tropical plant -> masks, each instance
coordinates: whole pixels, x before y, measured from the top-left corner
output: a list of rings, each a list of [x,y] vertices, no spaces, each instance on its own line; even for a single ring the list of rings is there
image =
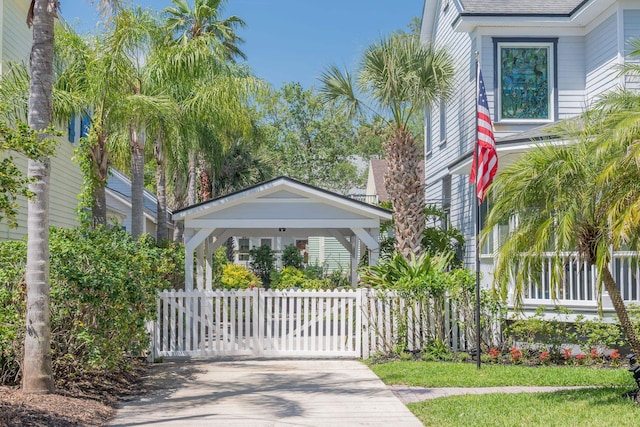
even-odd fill
[[[385,186],[391,199],[395,214],[396,251],[407,259],[413,254],[421,254],[420,242],[425,223],[424,178],[420,172],[419,166],[422,161],[421,151],[408,125],[412,118],[421,113],[425,107],[431,106],[439,99],[446,99],[450,92],[454,70],[453,64],[446,51],[421,44],[416,37],[401,37],[397,35],[385,38],[369,47],[364,54],[358,74],[358,89],[373,102],[373,106],[368,109],[383,117],[393,134],[384,146],[388,168],[385,178]],[[326,101],[339,102],[351,115],[366,106],[356,95],[353,79],[350,73],[343,73],[334,66],[323,73],[321,91]]]
[[[582,258],[597,268],[599,294],[603,284],[610,297],[624,333],[634,352],[640,354],[640,344],[628,315],[622,296],[610,270],[611,249],[620,249],[615,224],[619,224],[620,216],[611,214],[619,204],[619,183],[617,179],[602,180],[601,176],[612,159],[622,159],[626,153],[619,147],[609,146],[608,150],[594,135],[592,116],[585,113],[580,130],[569,129],[569,134],[583,138],[568,146],[541,146],[527,153],[513,165],[501,173],[493,182],[489,194],[494,204],[486,219],[482,239],[497,225],[517,216],[518,225],[506,238],[497,256],[494,282],[505,297],[509,285],[513,281],[516,307],[521,307],[524,290],[531,280],[539,282],[543,255],[551,255],[551,295],[556,296],[565,279],[565,252],[577,250]],[[595,155],[601,149],[604,155]]]

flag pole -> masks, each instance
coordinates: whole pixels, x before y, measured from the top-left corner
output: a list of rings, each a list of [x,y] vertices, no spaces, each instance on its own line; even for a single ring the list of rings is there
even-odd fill
[[[479,147],[478,134],[478,109],[479,87],[479,54],[476,50],[475,55],[476,72],[475,75],[476,98],[475,107],[476,111],[475,118],[475,136],[473,165],[475,165],[474,196],[473,194],[475,217],[475,266],[476,270],[475,285],[475,311],[476,333],[476,349],[477,369],[481,369],[481,351],[480,298],[480,250],[481,250],[479,237],[480,231],[480,200],[477,198],[479,173],[478,168]]]

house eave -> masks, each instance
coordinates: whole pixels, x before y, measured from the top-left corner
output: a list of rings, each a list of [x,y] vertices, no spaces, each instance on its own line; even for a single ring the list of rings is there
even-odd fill
[[[457,16],[452,25],[453,29],[458,32],[465,32],[470,33],[475,31],[480,27],[518,27],[541,28],[584,28],[590,23],[595,20],[610,7],[615,4],[615,0],[586,0],[581,3],[569,13],[532,13],[520,12],[516,13],[482,12],[462,12]]]

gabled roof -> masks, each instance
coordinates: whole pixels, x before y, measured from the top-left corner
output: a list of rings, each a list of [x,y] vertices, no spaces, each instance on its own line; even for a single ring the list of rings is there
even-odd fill
[[[373,176],[375,185],[375,190],[377,194],[378,201],[383,202],[389,200],[389,196],[386,190],[384,182],[384,176],[388,168],[386,159],[372,159],[370,162],[371,172]]]
[[[317,187],[307,184],[289,177],[280,176],[230,194],[184,208],[173,213],[173,219],[178,220],[220,217],[222,211],[227,211],[227,215],[231,214],[233,208],[243,204],[261,202],[262,212],[254,208],[257,206],[251,206],[254,214],[244,213],[244,221],[250,218],[257,218],[266,213],[265,203],[271,201],[275,204],[289,204],[293,207],[303,203],[313,202],[319,205],[331,206],[344,212],[348,212],[354,215],[385,220],[391,220],[391,211],[363,202]],[[296,215],[289,209],[287,215],[292,219]],[[233,213],[237,214],[239,210],[234,210]]]

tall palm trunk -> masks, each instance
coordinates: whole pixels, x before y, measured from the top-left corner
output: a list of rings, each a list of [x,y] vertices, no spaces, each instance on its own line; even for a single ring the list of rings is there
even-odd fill
[[[146,138],[146,131],[143,125],[132,124],[129,128],[131,155],[131,173],[132,177],[131,182],[132,205],[131,220],[131,233],[134,238],[139,237],[144,231],[144,153]]]
[[[640,355],[640,344],[633,325],[629,318],[622,296],[614,279],[608,267],[605,266],[601,272],[603,278],[603,282],[610,297],[624,333],[628,340],[634,354]]]
[[[154,151],[157,169],[156,170],[156,185],[157,207],[157,229],[156,240],[160,242],[168,239],[167,209],[166,188],[166,182],[165,167],[163,153],[163,140],[164,136],[161,132],[156,139],[156,142]]]
[[[393,206],[395,227],[396,251],[408,259],[412,252],[418,256],[421,252],[421,239],[426,219],[424,213],[425,199],[423,179],[421,175],[419,165],[422,160],[417,146],[410,132],[400,129],[395,134],[393,138],[386,144],[385,148],[388,167],[385,177],[385,186]]]
[[[197,157],[195,152],[189,153],[188,166],[188,185],[187,204],[190,206],[197,203]]]
[[[211,199],[213,194],[212,191],[212,182],[210,174],[205,160],[201,157],[199,160],[200,174],[200,201],[205,201]]]
[[[28,161],[28,177],[33,180],[29,186],[34,196],[28,200],[28,217],[26,279],[26,329],[23,366],[22,390],[28,393],[43,393],[52,392],[54,387],[51,363],[50,341],[51,335],[50,323],[49,238],[49,195],[50,161],[47,157]],[[55,4],[52,0],[33,0],[32,5],[33,40],[30,57],[31,82],[30,80],[28,124],[34,129],[42,132],[52,122],[52,94]],[[40,133],[41,140],[47,136]]]
[[[95,177],[93,185],[92,225],[95,227],[102,225],[106,225],[107,219],[106,192],[106,184],[108,173],[108,152],[106,149],[106,136],[99,132],[96,144],[92,145],[89,150],[93,161]]]

